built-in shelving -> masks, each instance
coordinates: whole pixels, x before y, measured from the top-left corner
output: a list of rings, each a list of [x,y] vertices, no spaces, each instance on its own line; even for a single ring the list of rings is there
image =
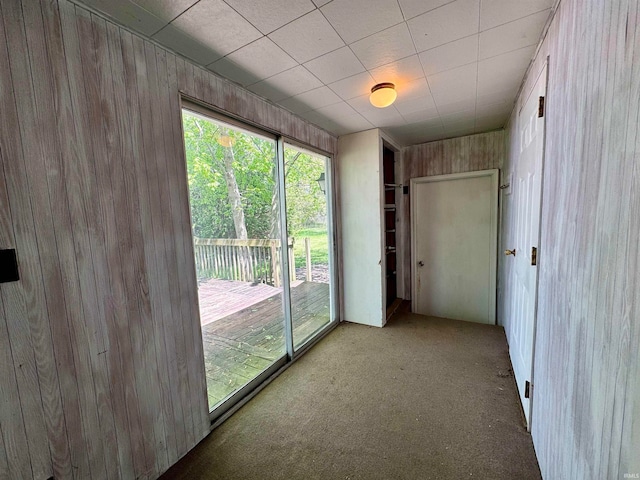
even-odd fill
[[[383,214],[385,235],[384,236],[385,277],[386,283],[386,304],[387,308],[391,306],[397,298],[396,254],[396,225],[397,217],[396,213],[398,200],[397,196],[397,189],[402,187],[402,185],[395,183],[395,153],[384,145],[383,150],[383,158],[384,210]]]

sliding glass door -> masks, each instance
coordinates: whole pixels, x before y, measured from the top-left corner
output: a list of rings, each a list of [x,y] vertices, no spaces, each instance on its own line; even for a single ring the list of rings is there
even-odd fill
[[[192,228],[208,397],[210,410],[220,414],[287,362],[306,344],[336,319],[333,288],[333,256],[329,158],[286,144],[281,139],[231,120],[221,118],[197,105],[185,104],[183,108],[183,127],[189,190]]]
[[[330,197],[330,174],[328,158],[285,143],[284,156],[285,188],[288,235],[293,238],[295,269],[291,278],[291,296],[294,348],[298,349],[334,319],[335,315],[332,306],[333,249],[332,247]]]
[[[183,122],[194,248],[209,404],[211,410],[285,357],[285,319],[283,299],[283,278],[281,264],[280,204],[278,194],[276,140],[214,119],[196,112],[184,109]]]

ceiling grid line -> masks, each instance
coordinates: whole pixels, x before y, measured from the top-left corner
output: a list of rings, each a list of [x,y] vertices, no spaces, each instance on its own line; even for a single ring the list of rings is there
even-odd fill
[[[429,94],[429,96],[433,99],[433,90],[432,89],[422,61],[419,59],[420,66],[423,72]],[[441,113],[438,108],[438,104],[433,100],[434,105],[435,110],[436,110],[440,128],[443,133],[444,131],[444,126]],[[409,28],[409,32],[418,58],[420,53],[416,44],[413,32]],[[439,6],[426,12],[416,15],[411,18],[416,18],[420,16],[452,3],[457,0],[452,1],[447,3]],[[407,118],[403,116],[403,118]]]
[[[458,134],[477,133],[502,127],[507,120],[516,95],[555,0],[137,0],[72,0],[111,17],[126,28],[130,28],[203,67],[338,135],[375,127],[381,128],[405,144],[421,143]],[[373,107],[368,100],[372,85],[384,82],[395,83],[398,96],[395,103],[384,109]]]
[[[477,128],[478,122],[477,118],[478,114],[478,92],[479,70],[479,61],[476,64],[476,92],[475,96],[474,119],[474,132]],[[480,20],[482,8],[482,4],[483,0],[479,0],[478,9],[478,19],[479,31],[480,29]],[[479,60],[480,54],[480,42],[478,42],[476,55]]]

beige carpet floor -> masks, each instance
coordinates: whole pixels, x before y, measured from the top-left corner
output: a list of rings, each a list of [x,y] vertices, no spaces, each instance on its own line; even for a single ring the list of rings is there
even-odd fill
[[[165,474],[164,479],[270,480],[355,479],[371,480],[404,479],[539,479],[540,475],[530,435],[526,431],[512,374],[504,331],[499,327],[399,313],[382,329],[347,323],[339,326],[195,448]]]

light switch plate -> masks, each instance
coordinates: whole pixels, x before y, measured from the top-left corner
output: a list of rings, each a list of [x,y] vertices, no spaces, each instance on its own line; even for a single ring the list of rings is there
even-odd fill
[[[16,253],[15,249],[2,249],[0,252],[0,283],[4,283],[18,281],[19,277]]]

